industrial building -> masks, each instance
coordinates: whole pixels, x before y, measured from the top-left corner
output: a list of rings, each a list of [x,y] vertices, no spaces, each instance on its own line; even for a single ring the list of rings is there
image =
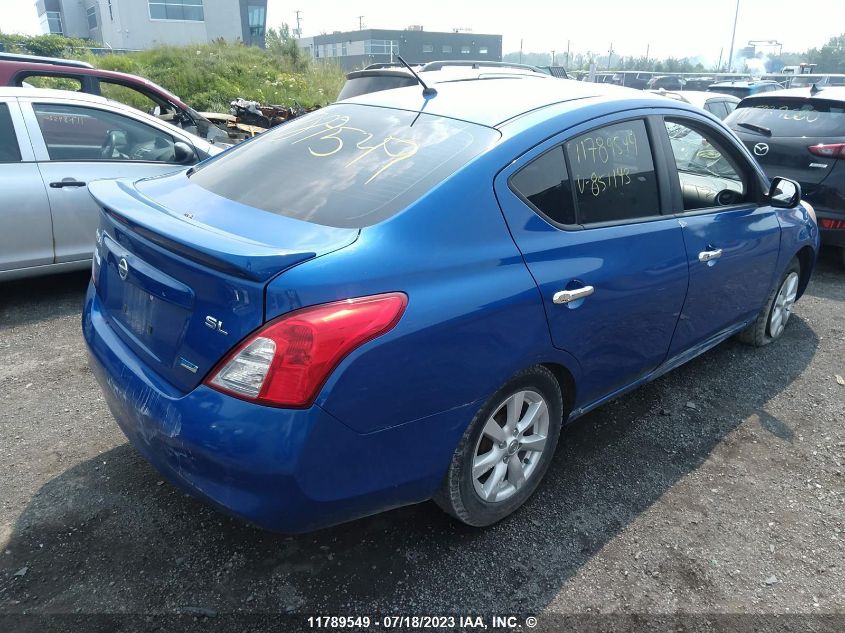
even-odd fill
[[[231,41],[240,40],[251,45],[264,46],[266,23],[267,0],[37,0],[36,5],[43,32],[99,41],[108,48],[137,50],[162,45],[182,45],[208,42],[220,38]]]
[[[344,71],[351,71],[371,64],[395,61],[396,55],[401,55],[407,62],[418,63],[448,59],[492,61],[502,61],[502,36],[461,31],[451,32],[426,31],[420,26],[413,26],[403,30],[368,29],[346,32],[336,32],[297,39],[299,46],[317,60],[334,60]]]

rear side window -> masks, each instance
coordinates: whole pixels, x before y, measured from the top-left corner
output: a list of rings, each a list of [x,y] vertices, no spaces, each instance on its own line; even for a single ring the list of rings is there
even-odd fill
[[[569,225],[576,224],[576,220],[571,188],[566,168],[562,145],[558,146],[544,154],[527,165],[511,178],[510,186],[541,213],[556,223]]]
[[[818,136],[845,136],[845,102],[840,102],[821,99],[809,99],[771,96],[763,98],[757,98],[741,103],[725,122],[733,129],[746,132],[753,131],[755,127],[770,131],[775,136],[787,137]]]
[[[336,104],[281,125],[206,162],[190,176],[192,182],[222,197],[272,213],[334,227],[359,228],[377,223],[399,212],[497,141],[500,133],[493,129],[465,122],[420,113],[348,104]]]
[[[4,103],[0,103],[0,162],[17,162],[21,161],[21,154],[11,118],[8,105]]]
[[[721,119],[725,118],[727,114],[727,110],[725,108],[725,101],[708,101],[705,105],[705,109],[712,113],[717,117]]]
[[[82,84],[81,80],[75,77],[29,74],[17,79],[20,85],[27,84],[37,88],[54,89],[78,92],[82,92]]]
[[[631,220],[659,214],[659,191],[649,141],[644,122],[639,119],[601,128],[576,138],[566,144],[566,152],[570,167],[577,205],[579,223],[584,224]]]

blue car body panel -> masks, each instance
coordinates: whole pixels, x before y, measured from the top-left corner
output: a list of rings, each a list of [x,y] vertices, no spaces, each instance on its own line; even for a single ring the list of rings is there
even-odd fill
[[[104,208],[94,269],[83,315],[83,329],[93,369],[116,419],[132,444],[172,482],[226,510],[269,528],[295,533],[431,498],[441,483],[460,438],[481,405],[515,373],[541,363],[567,379],[566,407],[569,420],[703,352],[753,319],[791,258],[802,251],[811,269],[818,246],[818,229],[804,209],[777,210],[762,204],[703,213],[681,213],[666,156],[655,152],[662,215],[646,221],[568,231],[546,222],[508,187],[509,177],[541,153],[593,127],[625,119],[680,115],[702,121],[729,136],[746,157],[748,152],[714,119],[684,105],[626,90],[574,83],[571,88],[553,80],[523,83],[538,92],[506,91],[494,81],[478,81],[475,86],[438,87],[438,97],[425,101],[415,86],[356,98],[358,104],[414,110],[498,127],[500,140],[392,217],[361,229],[337,229],[241,206],[196,186],[184,174],[130,183],[92,183],[91,192]],[[396,290],[407,294],[409,304],[391,331],[354,349],[330,374],[312,405],[301,409],[270,408],[226,395],[201,382],[231,349],[266,322],[302,307]],[[553,304],[553,292],[593,284],[594,295],[568,305]],[[699,250],[722,247],[725,255],[712,266],[698,261]],[[121,277],[120,260],[128,261],[129,275]]]

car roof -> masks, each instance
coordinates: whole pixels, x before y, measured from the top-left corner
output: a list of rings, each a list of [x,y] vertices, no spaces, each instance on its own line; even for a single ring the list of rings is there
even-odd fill
[[[83,61],[34,55],[10,53],[6,52],[0,52],[0,61],[13,62],[28,64],[33,63],[37,63],[68,67],[84,68],[93,69],[93,65]]]
[[[423,97],[421,86],[412,86],[381,91],[362,95],[345,100],[345,104],[358,104],[422,112],[466,121],[490,127],[496,127],[523,114],[558,103],[595,98],[611,98],[622,101],[636,102],[641,106],[646,100],[659,107],[666,101],[639,90],[612,85],[556,79],[543,75],[536,77],[516,75],[509,77],[446,82],[437,84],[437,94],[427,99]]]
[[[90,67],[60,65],[50,62],[43,62],[25,60],[15,61],[0,59],[0,69],[8,69],[3,75],[9,74],[10,76],[20,71],[36,73],[40,72],[58,75],[62,74],[79,76],[83,75],[114,80],[121,83],[139,84],[161,94],[182,107],[187,107],[180,98],[156,83],[139,76],[115,71],[111,71]]]
[[[83,92],[57,89],[48,89],[32,87],[8,87],[0,86],[0,97],[44,98],[57,99],[71,99],[79,101],[89,101],[95,103],[106,103],[110,101],[104,97]]]
[[[755,100],[767,98],[780,98],[784,97],[799,98],[804,98],[808,99],[813,98],[841,101],[845,102],[845,86],[832,86],[820,87],[815,90],[811,87],[790,88],[777,91],[747,96],[743,101],[750,100]]]
[[[728,80],[726,81],[721,81],[715,82],[710,85],[718,87],[720,86],[729,87],[751,87],[759,85],[763,85],[778,84],[778,82],[771,80]]]
[[[434,62],[422,67],[413,67],[426,83],[437,83],[445,81],[468,79],[492,75],[524,75],[550,78],[551,75],[529,66],[518,67],[477,62],[458,65]],[[404,78],[414,76],[406,67],[387,67],[367,68],[351,72],[346,75],[348,80],[365,77],[400,77]]]

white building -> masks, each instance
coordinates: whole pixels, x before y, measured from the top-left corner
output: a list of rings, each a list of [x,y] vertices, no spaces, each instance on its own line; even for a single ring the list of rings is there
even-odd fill
[[[43,32],[96,40],[113,49],[145,49],[160,45],[182,45],[207,42],[220,38],[231,41],[240,40],[251,45],[264,46],[267,0],[37,0],[36,5]]]

